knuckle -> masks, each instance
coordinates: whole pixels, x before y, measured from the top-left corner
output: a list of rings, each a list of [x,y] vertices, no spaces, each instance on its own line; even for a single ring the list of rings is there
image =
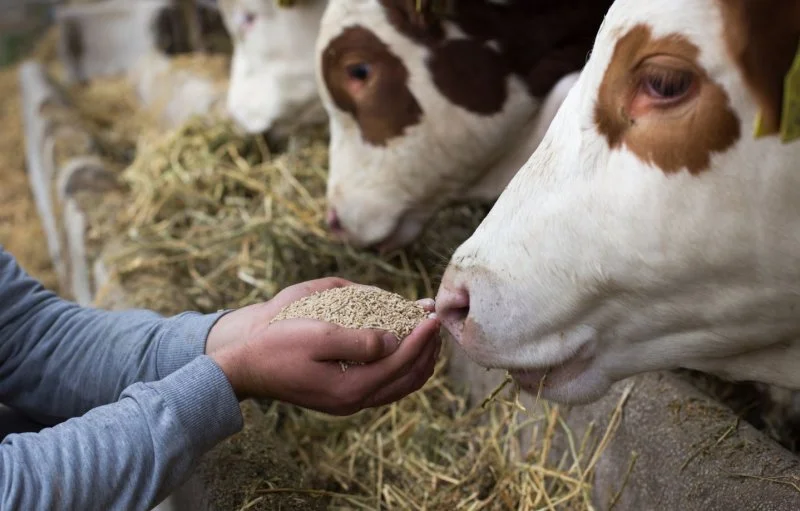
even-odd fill
[[[370,332],[368,336],[362,340],[360,349],[363,351],[365,357],[370,360],[379,358],[383,352],[383,345],[381,337],[377,332]]]
[[[349,284],[347,281],[339,277],[326,277],[319,280],[318,283],[322,286],[326,288],[331,288],[344,287]]]

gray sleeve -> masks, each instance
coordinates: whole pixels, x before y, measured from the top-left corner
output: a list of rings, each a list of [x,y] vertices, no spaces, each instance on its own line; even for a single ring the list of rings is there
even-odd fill
[[[38,433],[10,435],[0,446],[0,509],[150,510],[183,483],[202,455],[219,442],[240,430],[243,422],[238,402],[225,375],[209,357],[202,356],[160,381],[135,384],[124,390],[118,402],[97,408],[84,415]]]
[[[167,318],[149,311],[137,310],[114,312],[82,307],[59,298],[22,270],[11,255],[0,247],[0,402],[47,423],[54,423],[67,418],[80,416],[92,408],[117,401],[122,391],[133,383],[160,380],[204,353],[206,336],[220,314],[205,315],[191,312]]]

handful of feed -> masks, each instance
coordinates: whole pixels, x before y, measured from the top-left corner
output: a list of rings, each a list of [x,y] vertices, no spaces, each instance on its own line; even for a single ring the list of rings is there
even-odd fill
[[[377,329],[391,332],[401,341],[411,333],[428,315],[422,306],[401,296],[401,295],[370,286],[353,285],[319,292],[294,302],[285,307],[272,319],[271,324],[281,320],[302,318],[319,320],[335,324],[345,328],[360,329]],[[357,363],[342,361],[342,369],[346,370],[347,366]]]

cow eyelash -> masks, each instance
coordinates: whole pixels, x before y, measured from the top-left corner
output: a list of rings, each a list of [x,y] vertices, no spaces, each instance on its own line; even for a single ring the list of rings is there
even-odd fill
[[[644,92],[657,100],[670,103],[677,101],[685,97],[695,83],[695,75],[692,71],[665,68],[653,66],[643,69],[641,77],[641,85]]]

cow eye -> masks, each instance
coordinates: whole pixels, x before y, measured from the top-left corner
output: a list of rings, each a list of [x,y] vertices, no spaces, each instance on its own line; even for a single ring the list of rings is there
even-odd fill
[[[234,18],[234,23],[241,36],[244,35],[252,27],[256,20],[256,14],[252,12],[245,12],[239,11]]]
[[[653,98],[660,101],[669,102],[674,102],[683,98],[691,89],[695,82],[695,75],[691,71],[662,68],[648,69],[643,78],[643,85],[646,93]]]
[[[366,81],[370,75],[370,68],[368,64],[364,63],[358,63],[347,66],[346,70],[349,78],[362,82]]]

